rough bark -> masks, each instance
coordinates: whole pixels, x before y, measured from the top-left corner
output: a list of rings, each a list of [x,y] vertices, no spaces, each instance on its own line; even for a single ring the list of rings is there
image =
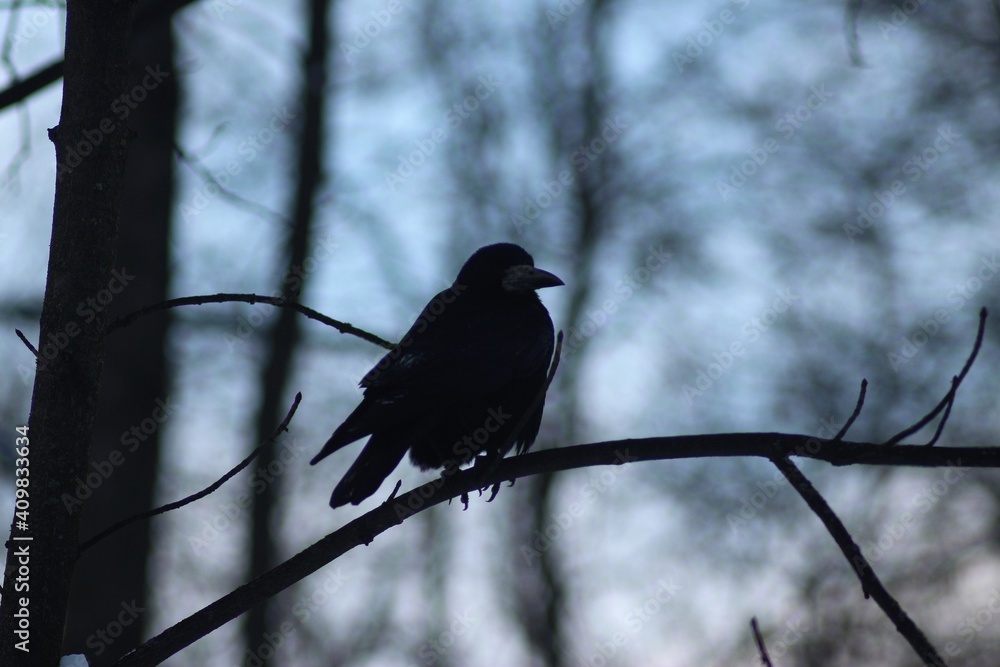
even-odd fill
[[[68,1],[63,98],[59,125],[49,132],[56,148],[57,180],[48,273],[40,323],[39,350],[29,421],[29,512],[25,528],[12,521],[12,538],[31,537],[30,541],[12,541],[7,560],[0,623],[0,663],[13,667],[58,665],[70,585],[76,561],[79,513],[68,513],[60,498],[72,493],[76,480],[87,471],[103,359],[105,314],[81,315],[80,305],[97,296],[112,283],[128,132],[110,112],[113,102],[126,91],[128,49],[131,27],[130,3],[92,3],[72,0]],[[27,601],[28,652],[17,649],[19,621],[14,615],[25,606],[20,602]],[[18,584],[27,583],[27,589],[15,590]]]

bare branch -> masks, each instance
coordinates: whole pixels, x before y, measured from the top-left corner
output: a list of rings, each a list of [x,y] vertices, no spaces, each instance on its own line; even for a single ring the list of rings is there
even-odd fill
[[[278,307],[291,308],[314,320],[336,329],[341,333],[355,336],[386,349],[394,349],[395,345],[374,334],[367,332],[352,325],[326,316],[297,302],[278,297],[273,297],[251,294],[220,293],[213,295],[182,297],[147,306],[120,317],[109,323],[107,333],[129,325],[139,318],[161,310],[189,305],[201,305],[210,303],[243,302],[251,304],[264,303]]]
[[[859,396],[854,410],[852,414],[844,425],[832,440],[834,441],[840,441],[844,437],[860,414],[863,407],[868,384],[867,379],[863,379],[861,385]]]
[[[261,204],[248,199],[234,192],[217,180],[210,170],[204,167],[199,159],[191,155],[177,144],[172,142],[173,150],[182,163],[205,183],[211,183],[216,186],[223,197],[235,205],[260,217],[281,223],[285,225],[291,225],[291,220],[279,213]]]
[[[862,8],[863,0],[847,0],[845,10],[845,23],[846,41],[849,55],[852,66],[857,67],[863,67],[865,63],[860,48],[858,33],[858,21]]]
[[[894,445],[926,426],[941,410],[948,407],[937,434],[927,445],[933,445],[936,441],[950,412],[950,405],[954,400],[959,386],[969,371],[978,354],[984,337],[987,311],[984,306],[980,311],[977,336],[971,353],[959,375],[954,378],[950,390],[936,407],[922,419],[912,426],[904,430],[886,441],[885,445],[890,446]]]
[[[766,667],[773,667],[772,663],[768,654],[764,639],[760,631],[756,617],[751,618],[751,626],[754,638],[760,655],[761,663]]]
[[[599,465],[619,465],[629,462],[693,458],[756,456],[773,460],[794,455],[827,461],[836,465],[864,464],[873,465],[1000,467],[1000,447],[967,447],[933,448],[907,446],[887,448],[875,443],[833,442],[803,435],[767,433],[749,433],[669,437],[614,441],[544,450],[502,460],[487,485],[491,485],[528,476]],[[355,547],[369,543],[382,533],[419,512],[482,487],[482,473],[474,468],[437,478],[399,497],[393,498],[320,540],[287,561],[169,628],[117,662],[114,667],[144,667],[160,663],[200,638],[242,614],[255,605],[306,577]]]
[[[260,451],[266,444],[275,440],[279,435],[287,430],[288,425],[293,417],[301,400],[301,392],[297,393],[289,410],[283,420],[271,435],[251,452],[246,458],[208,487],[196,493],[179,500],[148,511],[141,512],[118,522],[91,538],[80,544],[78,551],[78,555],[125,527],[139,521],[183,507],[210,494],[219,488],[227,481],[244,469],[255,459]]]
[[[25,344],[35,357],[38,357],[38,352],[33,345],[25,336],[20,330],[15,328],[15,332],[22,342]]]
[[[63,76],[64,60],[60,59],[40,69],[23,79],[17,80],[8,87],[0,92],[0,110],[17,103],[21,102],[48,85],[57,81]],[[153,4],[143,3],[137,11],[134,21],[137,27],[163,21],[168,21],[176,11],[193,2],[193,0],[163,0]]]
[[[946,664],[922,631],[885,588],[843,524],[822,496],[788,457],[772,457],[773,462],[823,523],[857,574],[866,598],[872,597],[882,609],[926,665],[942,665]]]
[[[40,69],[26,78],[15,81],[12,85],[0,92],[0,109],[22,101],[31,95],[61,78],[63,73],[64,61],[61,59]]]

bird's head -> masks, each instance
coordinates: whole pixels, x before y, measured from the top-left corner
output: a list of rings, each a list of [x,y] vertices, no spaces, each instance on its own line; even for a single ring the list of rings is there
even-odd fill
[[[463,266],[456,280],[456,284],[492,292],[500,292],[512,295],[528,293],[538,289],[564,285],[563,281],[553,274],[535,267],[532,256],[517,244],[499,243],[479,248]]]

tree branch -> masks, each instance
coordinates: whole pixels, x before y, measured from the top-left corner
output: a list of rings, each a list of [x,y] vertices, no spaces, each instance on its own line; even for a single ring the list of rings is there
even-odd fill
[[[355,336],[389,350],[395,349],[395,345],[374,334],[326,316],[297,302],[278,297],[271,297],[253,294],[218,293],[220,294],[176,298],[150,305],[118,318],[110,322],[106,330],[107,333],[127,326],[139,318],[161,310],[189,305],[200,305],[212,303],[243,302],[251,304],[262,303],[285,308],[291,308],[311,319],[318,321],[336,329],[341,333]]]
[[[38,352],[29,340],[25,336],[20,330],[15,328],[15,332],[18,337],[37,359]]]
[[[979,352],[984,337],[987,314],[987,310],[984,306],[980,311],[977,335],[972,351],[960,373],[953,378],[950,390],[940,402],[921,420],[886,441],[885,446],[895,445],[907,437],[919,431],[931,421],[941,410],[946,408],[944,416],[932,440],[926,444],[931,447],[936,442],[950,413],[958,388],[968,373]]]
[[[942,665],[946,664],[922,631],[886,589],[843,524],[823,497],[788,457],[773,457],[773,462],[823,523],[858,576],[866,598],[872,597],[926,665]]]
[[[60,59],[43,67],[27,77],[15,81],[7,88],[0,92],[0,110],[24,100],[50,84],[56,82],[63,76],[64,60]],[[143,3],[135,16],[135,27],[140,28],[151,23],[168,21],[175,12],[194,1],[195,0],[162,0],[154,4]]]
[[[758,618],[754,617],[751,620],[751,625],[753,636],[759,652],[761,662],[764,667],[774,667],[769,656],[764,639],[760,631],[757,619]]]
[[[196,501],[210,494],[219,488],[227,481],[244,469],[255,459],[260,451],[267,443],[272,442],[282,433],[286,430],[297,409],[302,397],[300,391],[295,397],[292,404],[283,420],[270,436],[253,450],[248,456],[214,483],[202,490],[175,502],[169,503],[153,509],[138,513],[118,522],[91,538],[80,544],[78,552],[80,554],[121,529],[136,522],[177,509]]]
[[[859,395],[855,408],[848,420],[833,439],[834,443],[843,439],[862,411],[866,394],[868,384],[867,379],[863,379],[861,383]]]
[[[797,434],[761,433],[734,433],[612,441],[544,450],[503,460],[486,484],[497,484],[528,476],[600,465],[619,465],[629,462],[714,457],[754,456],[769,459],[796,456],[826,461],[837,466],[860,464],[932,467],[957,466],[980,467],[1000,467],[1000,447],[970,447],[930,448],[914,446],[886,447],[876,443],[835,442]],[[377,536],[413,515],[446,501],[483,487],[482,472],[472,468],[437,478],[401,496],[391,499],[318,541],[287,561],[216,601],[153,638],[115,663],[115,667],[143,667],[159,663],[258,604],[311,574],[355,547],[370,543]]]

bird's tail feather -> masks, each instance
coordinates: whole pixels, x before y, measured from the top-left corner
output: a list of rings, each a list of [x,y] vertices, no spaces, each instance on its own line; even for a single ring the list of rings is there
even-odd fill
[[[406,439],[397,437],[389,439],[375,435],[368,442],[357,459],[333,491],[330,504],[333,509],[349,503],[357,505],[374,493],[400,462],[408,448]]]
[[[310,465],[314,465],[326,457],[348,444],[358,439],[358,438],[349,439],[341,435],[339,428],[328,440],[317,454],[310,461]]]
[[[326,457],[345,446],[354,442],[372,433],[371,428],[358,428],[356,415],[364,404],[363,402],[356,411],[349,416],[341,426],[337,428],[316,456],[310,461],[310,465],[314,465]]]

